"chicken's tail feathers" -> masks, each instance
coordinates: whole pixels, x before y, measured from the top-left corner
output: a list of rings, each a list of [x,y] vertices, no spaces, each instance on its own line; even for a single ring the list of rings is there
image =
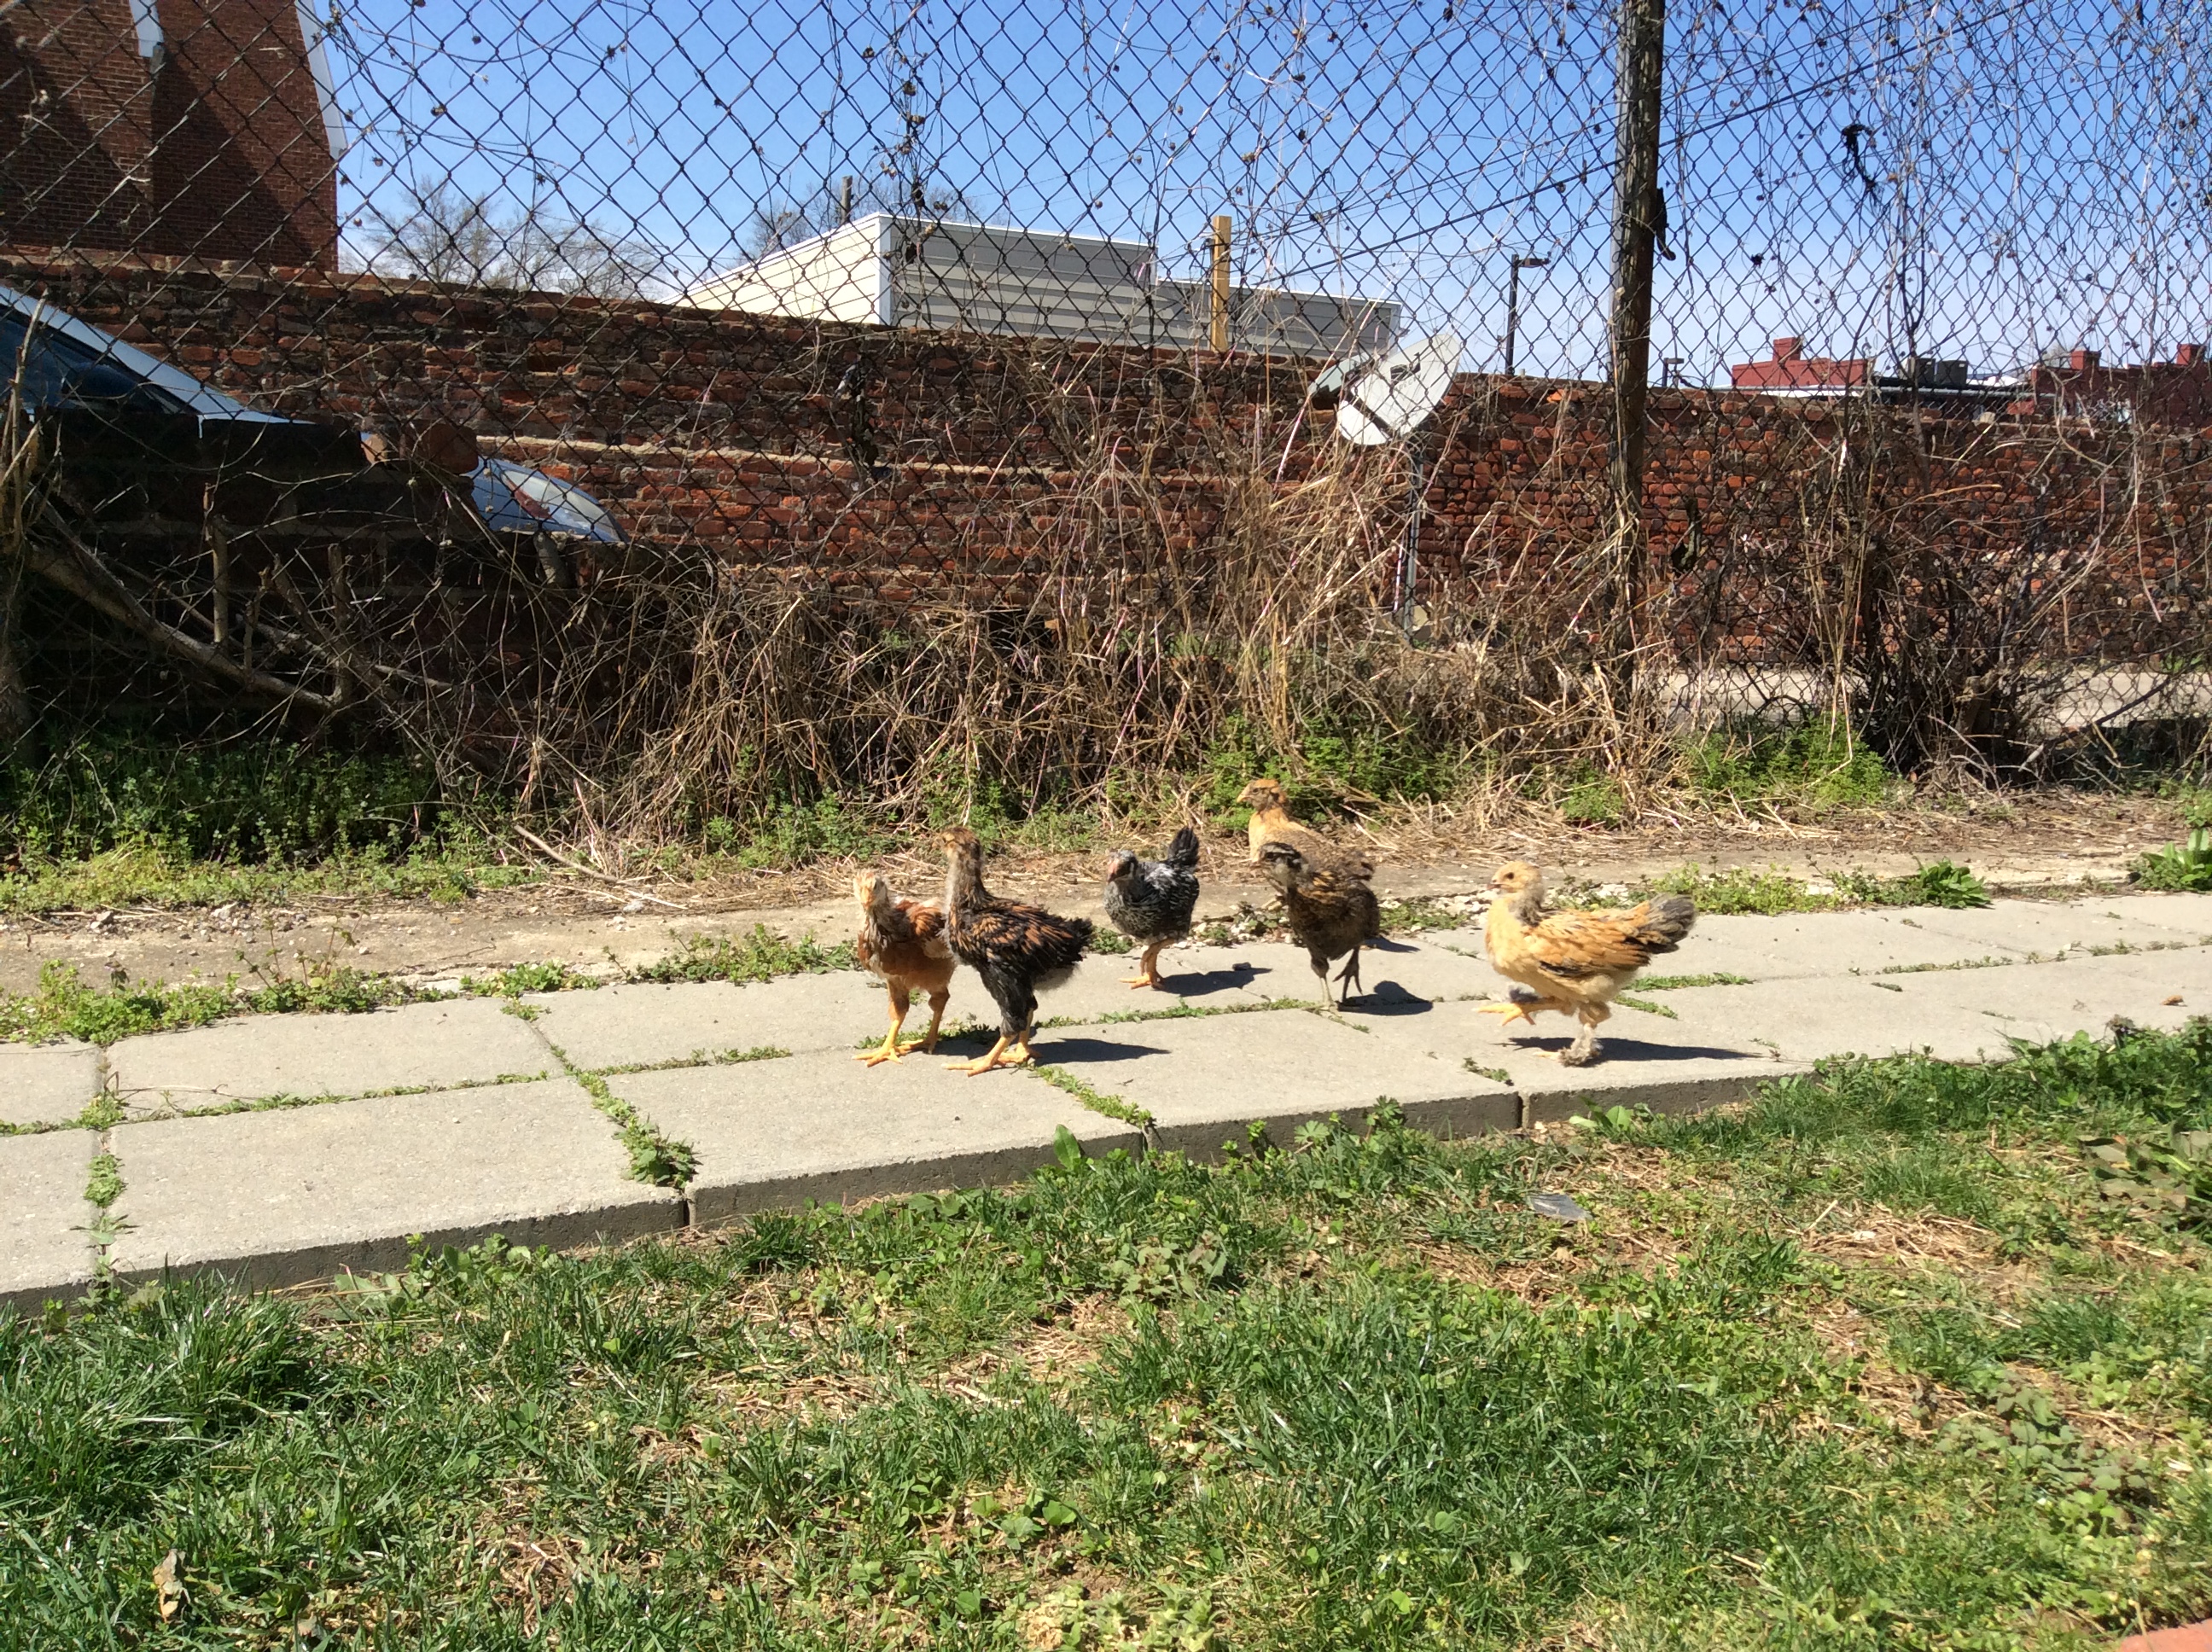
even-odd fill
[[[1649,952],[1673,951],[1692,928],[1697,911],[1691,898],[1680,895],[1666,895],[1651,899],[1644,905],[1636,938]]]
[[[1164,856],[1166,864],[1178,868],[1194,869],[1199,865],[1200,845],[1198,835],[1192,828],[1186,826],[1177,829]]]

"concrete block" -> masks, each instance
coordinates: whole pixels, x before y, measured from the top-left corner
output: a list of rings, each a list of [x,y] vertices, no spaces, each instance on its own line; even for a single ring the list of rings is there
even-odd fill
[[[94,1276],[94,1254],[88,1227],[98,1212],[84,1198],[90,1163],[100,1146],[97,1132],[77,1130],[0,1138],[0,1304],[32,1311],[46,1300],[64,1298],[82,1291]]]
[[[2212,893],[2145,892],[2116,895],[2103,902],[2082,903],[2121,914],[2128,919],[2170,929],[2202,944],[2212,943]]]
[[[99,1088],[99,1052],[91,1046],[70,1041],[60,1043],[33,1046],[0,1043],[0,1123],[13,1125],[60,1125],[73,1121],[96,1096]]]
[[[610,1079],[610,1087],[666,1133],[692,1145],[700,1165],[690,1192],[696,1220],[714,1223],[766,1209],[1016,1181],[1051,1161],[1057,1127],[1064,1124],[1092,1153],[1141,1145],[1138,1133],[1024,1072],[1007,1069],[970,1078],[945,1071],[943,1056],[912,1055],[897,1063],[864,1068],[848,1052],[833,1050],[770,1061],[622,1075]],[[1039,1051],[1048,1059],[1048,1036],[1039,1036]]]
[[[538,1077],[560,1070],[550,1052],[527,1022],[507,1013],[496,1000],[468,999],[416,1005],[364,1013],[240,1017],[210,1027],[125,1039],[111,1048],[108,1070],[129,1114],[143,1117],[226,1101],[288,1096],[347,1097],[406,1088],[485,1083],[505,1077]]]
[[[1872,975],[1892,968],[1948,966],[1989,957],[2025,959],[2032,947],[2008,946],[1996,940],[1930,927],[1923,911],[1916,910],[1784,914],[1774,916],[1702,915],[1677,951],[1655,958],[1648,973],[1662,976],[1730,973],[1759,982],[1823,976]]]
[[[769,1047],[796,1053],[854,1048],[863,1036],[881,1038],[889,1004],[882,985],[861,971],[831,971],[741,985],[723,981],[663,985],[623,984],[592,990],[531,995],[524,1000],[538,1012],[537,1028],[578,1067],[592,1070],[672,1061],[704,1061],[720,1054]],[[956,976],[947,1022],[957,1022],[963,1006],[983,995],[970,976],[964,984]],[[927,1005],[915,1032],[927,1027]]]
[[[2074,954],[2090,954],[2093,948],[2161,949],[2199,944],[2198,936],[2136,914],[2130,901],[2045,902],[2005,901],[1988,908],[1961,910],[1916,910],[1908,916],[1929,933],[1951,936],[1994,950],[2000,948],[2045,958]],[[2212,901],[2202,915],[2212,937]]]
[[[1984,1019],[2015,1036],[2039,1042],[2084,1032],[2101,1035],[2112,1017],[2124,1017],[2141,1026],[2173,1029],[2194,1015],[2212,1014],[2212,948],[2106,957],[2070,957],[2056,963],[2002,972],[2000,980],[1976,979],[2000,974],[1993,971],[1966,971],[1894,979],[1962,1021]]]
[[[137,1278],[162,1270],[216,1271],[256,1285],[282,1285],[325,1277],[342,1269],[387,1270],[404,1263],[410,1234],[434,1247],[471,1243],[495,1231],[517,1242],[567,1247],[673,1229],[679,1205],[672,1192],[631,1181],[616,1131],[579,1085],[568,1079],[121,1125],[112,1134],[127,1188],[121,1206],[131,1222],[112,1253],[118,1272]]]
[[[1456,1051],[1446,1052],[1429,1034],[1427,1017],[1370,1031],[1297,1009],[1100,1025],[1055,1032],[1038,1043],[1039,1060],[1063,1066],[1100,1091],[1116,1096],[1153,1114],[1159,1145],[1207,1154],[1257,1121],[1281,1142],[1301,1123],[1336,1114],[1355,1122],[1382,1098],[1396,1102],[1412,1123],[1439,1133],[1461,1136],[1517,1125],[1519,1103],[1509,1087],[1467,1069]]]
[[[1545,1013],[1533,1027],[1517,1021],[1506,1025],[1471,1003],[1441,1005],[1424,1029],[1441,1049],[1457,1051],[1480,1067],[1507,1075],[1522,1099],[1522,1123],[1546,1121],[1613,1105],[1645,1106],[1658,1113],[1687,1113],[1747,1099],[1764,1081],[1809,1070],[1809,1063],[1788,1061],[1764,1045],[1715,1035],[1691,1019],[1671,1019],[1619,1005],[1601,1029],[1601,1060],[1589,1067],[1565,1068],[1555,1058],[1568,1047],[1578,1028],[1563,1017]]]
[[[1255,974],[1251,960],[1241,951],[1199,944],[1166,949],[1158,961],[1163,987],[1148,990],[1130,987],[1126,979],[1134,974],[1139,954],[1091,954],[1081,960],[1068,981],[1044,993],[1040,1003],[1040,1018],[1089,1022],[1120,1011],[1166,1009],[1181,1003],[1200,1005],[1220,1002],[1245,990]],[[954,977],[954,1019],[971,1018],[996,1026],[999,1012],[973,973],[963,969]]]
[[[1991,1005],[2015,1002],[2025,979],[2037,971],[2065,966],[2022,966],[1895,976],[1844,976],[1704,988],[1668,995],[1667,1001],[1682,1017],[1681,1029],[1717,1047],[1766,1049],[1786,1060],[1803,1062],[1847,1054],[1881,1055],[1924,1051],[1942,1060],[1966,1061],[1999,1058],[2009,1053],[2009,1037],[2039,1039],[2057,1036],[2049,1023]]]

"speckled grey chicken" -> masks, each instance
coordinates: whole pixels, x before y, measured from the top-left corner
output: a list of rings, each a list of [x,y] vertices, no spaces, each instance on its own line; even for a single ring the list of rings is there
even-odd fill
[[[1066,980],[1088,944],[1094,926],[1088,920],[1062,916],[994,896],[982,884],[982,847],[971,829],[954,827],[941,836],[947,851],[946,934],[955,957],[975,970],[1000,1011],[1000,1036],[990,1052],[974,1062],[947,1064],[952,1069],[976,1075],[998,1066],[1030,1063],[1038,992]]]
[[[1345,968],[1336,979],[1341,992],[1336,1001],[1340,1008],[1359,985],[1359,951],[1365,942],[1381,935],[1379,904],[1368,883],[1365,863],[1352,857],[1310,854],[1291,844],[1271,840],[1261,846],[1260,854],[1263,868],[1281,895],[1293,938],[1308,951],[1311,965],[1328,994],[1330,962],[1349,954]]]
[[[1121,933],[1144,948],[1138,975],[1125,980],[1133,987],[1159,987],[1157,962],[1161,949],[1188,936],[1200,886],[1197,871],[1200,847],[1195,831],[1186,826],[1177,831],[1160,861],[1145,860],[1128,850],[1115,853],[1109,864],[1103,898],[1107,917]]]

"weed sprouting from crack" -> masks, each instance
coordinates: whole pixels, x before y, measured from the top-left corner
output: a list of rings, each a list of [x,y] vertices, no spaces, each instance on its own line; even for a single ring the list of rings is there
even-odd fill
[[[1149,1145],[1155,1137],[1155,1116],[1149,1111],[1119,1096],[1098,1090],[1066,1067],[1042,1063],[1032,1069],[1039,1078],[1077,1099],[1095,1113],[1132,1125],[1143,1133]]]
[[[697,1175],[696,1151],[690,1145],[666,1135],[614,1093],[599,1072],[578,1068],[557,1045],[552,1050],[568,1074],[590,1094],[596,1108],[617,1125],[621,1140],[630,1157],[630,1175],[638,1181],[680,1191]]]

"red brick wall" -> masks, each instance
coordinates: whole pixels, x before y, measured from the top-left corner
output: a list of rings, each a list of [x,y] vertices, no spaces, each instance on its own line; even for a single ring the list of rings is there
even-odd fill
[[[337,245],[336,167],[294,0],[159,0],[168,59],[156,80],[154,104],[153,214],[149,234],[133,244],[141,252],[335,269]]]
[[[148,66],[140,57],[128,0],[24,0],[0,13],[0,243],[72,244],[112,250],[137,246],[149,219],[153,93]]]
[[[1224,443],[1274,456],[1294,483],[1328,439],[1328,419],[1304,410],[1307,369],[1104,348],[1054,355],[1042,365],[1000,343],[549,295],[514,297],[368,277],[0,258],[0,280],[35,289],[265,406],[380,428],[440,415],[474,426],[493,448],[575,477],[647,536],[712,545],[727,563],[788,568],[813,580],[896,594],[929,586],[973,589],[1066,572],[1069,550],[1098,559],[1157,533],[1179,552],[1203,552],[1224,507],[1215,477]],[[1647,529],[1658,576],[1698,597],[1698,647],[1723,653],[1771,647],[1803,625],[1805,564],[1854,522],[1907,566],[2081,545],[2102,558],[2095,601],[2171,621],[2201,591],[2212,507],[2212,434],[1934,418],[1870,408],[1671,389],[1652,392]],[[1506,580],[1558,588],[1570,623],[1590,549],[1603,539],[1610,398],[1602,386],[1462,376],[1440,411],[1420,550],[1423,596],[1465,610]],[[856,489],[835,386],[854,361],[865,363],[872,432],[890,477]],[[1115,494],[1096,485],[1107,452],[1123,475],[1151,480]]]

